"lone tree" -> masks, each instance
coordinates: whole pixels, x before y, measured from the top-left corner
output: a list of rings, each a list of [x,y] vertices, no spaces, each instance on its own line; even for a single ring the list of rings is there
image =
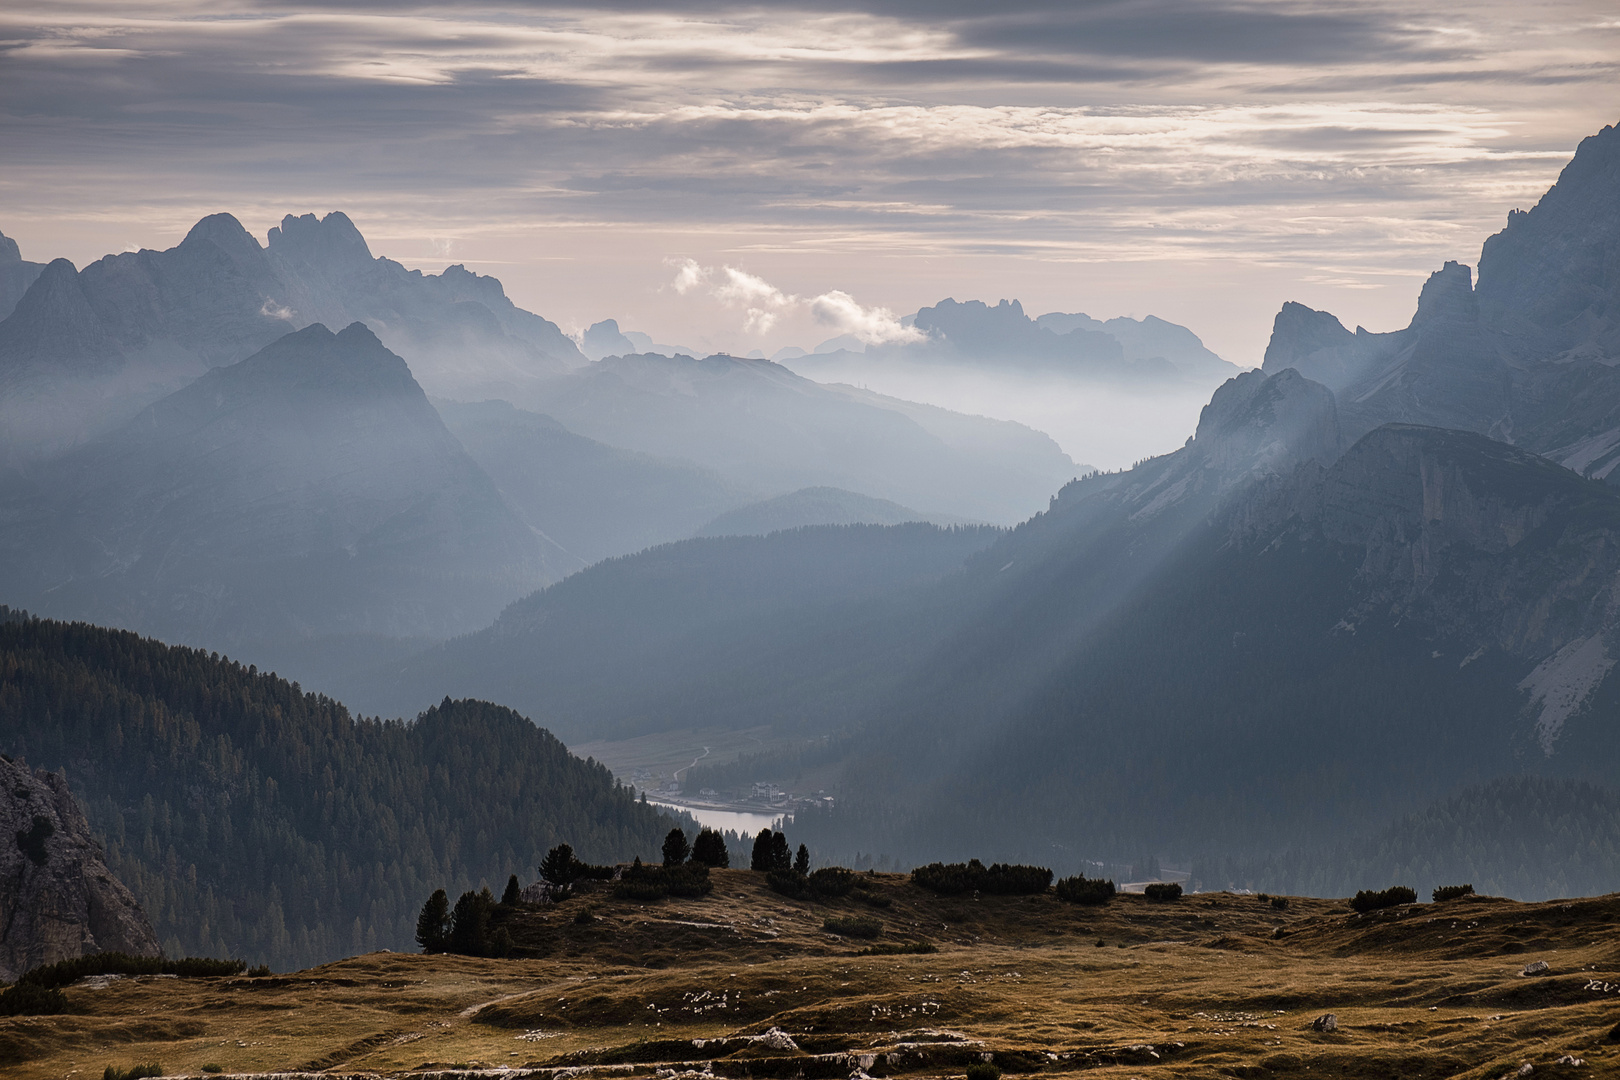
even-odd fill
[[[763,828],[756,838],[752,849],[750,869],[754,871],[766,872],[772,869],[771,853],[773,833],[771,829]]]
[[[770,864],[769,869],[785,872],[792,870],[793,860],[790,846],[784,833],[777,831],[772,834],[770,845]]]
[[[668,868],[682,865],[687,859],[691,850],[683,830],[677,827],[671,830],[667,835],[662,846],[663,865]]]
[[[549,851],[538,868],[541,878],[558,890],[566,890],[575,878],[577,861],[569,844],[560,844]]]
[[[810,863],[810,858],[807,845],[801,844],[798,849],[793,865],[793,870],[800,875],[808,875]]]
[[[715,868],[729,868],[729,852],[722,834],[712,828],[703,828],[692,845],[691,860]]]
[[[415,939],[425,953],[436,953],[445,951],[449,927],[449,905],[447,895],[443,888],[435,891],[425,903],[417,921]]]
[[[511,874],[501,898],[501,904],[507,906],[514,906],[520,901],[521,891],[517,875]]]

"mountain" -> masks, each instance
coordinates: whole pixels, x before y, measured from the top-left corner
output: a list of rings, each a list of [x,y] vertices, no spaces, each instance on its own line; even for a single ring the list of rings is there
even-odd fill
[[[20,298],[44,269],[44,264],[22,260],[20,249],[16,241],[0,233],[0,321],[11,314]]]
[[[804,527],[766,535],[693,539],[600,563],[509,606],[491,627],[342,683],[343,697],[371,711],[409,714],[444,693],[485,697],[527,711],[570,743],[691,728],[753,728],[770,723],[790,732],[819,734],[866,718],[875,701],[935,637],[934,621],[918,613],[930,585],[959,571],[965,560],[1001,535],[996,528],[895,524]]]
[[[408,358],[418,376],[436,393],[507,397],[536,380],[585,362],[575,346],[554,324],[513,306],[497,281],[454,266],[430,276],[373,255],[347,216],[334,212],[323,219],[287,216],[262,247],[229,213],[206,216],[172,249],[111,254],[79,271],[62,259],[42,270],[0,325],[0,429],[6,433],[0,451],[23,460],[47,456],[106,430],[211,369],[239,362],[288,332],[317,322],[340,326],[361,320]]]
[[[1075,475],[1075,465],[1048,436],[1018,424],[964,415],[849,388],[823,386],[768,361],[718,355],[702,358],[638,354],[608,358],[538,385],[520,402],[551,416],[572,431],[607,444],[661,457],[687,459],[740,487],[772,495],[814,486],[835,487],[959,517],[1002,523],[1017,522],[1040,508],[1058,486]]]
[[[263,960],[284,971],[380,948],[412,952],[415,918],[433,889],[500,888],[511,872],[529,876],[550,847],[566,841],[586,860],[651,858],[673,821],[617,785],[604,767],[572,757],[558,740],[509,709],[474,701],[444,700],[407,724],[354,717],[337,702],[209,652],[168,646],[127,632],[0,614],[0,747],[37,765],[66,771],[112,869],[142,903],[169,955],[214,955]]]
[[[959,524],[950,520],[941,521],[887,500],[874,499],[857,493],[829,487],[814,487],[743,506],[720,515],[697,531],[697,536],[757,535],[814,525],[837,525],[868,524],[889,525],[932,520],[939,524]]]
[[[219,368],[141,411],[124,425],[59,458],[14,475],[0,494],[0,587],[9,601],[52,615],[113,623],[164,637],[238,651],[289,642],[364,637],[442,637],[483,626],[511,599],[583,565],[523,523],[443,424],[405,364],[360,323],[334,334],[317,324],[284,336],[244,361]]]
[[[441,400],[435,403],[443,420],[471,457],[494,481],[523,520],[585,565],[689,537],[707,520],[748,502],[755,492],[741,489],[712,471],[686,462],[619,449],[573,433],[551,417],[525,411],[501,401],[464,404]]]
[[[134,896],[108,869],[84,816],[61,775],[29,768],[22,762],[0,754],[0,835],[16,837],[16,843],[0,844],[0,979],[10,984],[28,969],[106,950],[153,957],[160,951],[157,938]]]
[[[1541,453],[1592,477],[1608,478],[1620,461],[1620,198],[1620,129],[1608,127],[1583,141],[1556,183],[1530,211],[1512,211],[1506,229],[1486,240],[1480,256],[1477,289],[1469,267],[1450,261],[1424,284],[1415,315],[1406,329],[1382,334],[1346,330],[1334,316],[1290,303],[1278,314],[1263,368],[1269,372],[1291,367],[1334,390],[1351,438],[1387,422],[1430,424],[1485,433]]]
[[[1210,387],[1240,370],[1213,353],[1187,328],[1150,316],[1140,321],[1122,317],[1103,322],[1082,314],[1050,313],[1031,320],[1018,300],[1003,299],[993,306],[977,300],[961,302],[948,298],[909,317],[907,322],[926,335],[922,341],[859,347],[835,347],[839,339],[787,360],[797,371],[815,378],[860,381],[859,371],[888,368],[968,366],[1061,377],[1080,382],[1114,383],[1145,388],[1189,381]]]

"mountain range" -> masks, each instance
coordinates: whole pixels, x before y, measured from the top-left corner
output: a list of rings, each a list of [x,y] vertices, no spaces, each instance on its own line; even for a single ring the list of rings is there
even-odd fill
[[[1612,313],[1620,309],[1620,133],[1611,127],[1584,141],[1554,189],[1485,244],[1477,290],[1468,267],[1448,262],[1424,284],[1411,325],[1386,336],[1346,331],[1334,317],[1289,303],[1278,315],[1263,369],[1232,377],[1212,395],[1187,446],[1120,472],[1088,474],[1064,486],[1044,512],[960,555],[958,565],[889,595],[866,596],[858,615],[791,597],[744,636],[736,628],[662,619],[712,595],[712,572],[647,553],[615,565],[616,578],[658,580],[658,597],[586,574],[523,603],[462,653],[433,653],[434,677],[454,681],[494,668],[512,674],[476,685],[592,739],[691,725],[694,716],[742,726],[761,717],[806,740],[840,728],[845,768],[837,811],[802,815],[794,828],[829,858],[876,851],[915,861],[980,852],[997,857],[1121,861],[1151,849],[1196,858],[1342,843],[1468,786],[1515,774],[1610,782],[1620,762],[1613,670],[1620,653],[1620,501],[1605,454],[1620,452]],[[596,715],[578,707],[602,678],[560,665],[533,679],[519,673],[571,639],[601,641],[593,666],[640,672],[655,653],[645,641],[594,627],[612,597],[613,627],[671,625],[679,634],[678,709],[617,705]],[[749,574],[789,580],[801,571],[802,552],[765,536]],[[792,656],[791,708],[761,707],[761,676]],[[847,633],[804,634],[804,628],[841,624]]]

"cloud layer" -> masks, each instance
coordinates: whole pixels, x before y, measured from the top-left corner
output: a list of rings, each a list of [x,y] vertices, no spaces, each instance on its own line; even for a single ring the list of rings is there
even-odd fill
[[[722,267],[714,281],[752,332],[786,333],[796,315],[882,335],[885,324],[849,296],[899,309],[938,299],[906,283],[989,299],[1040,290],[1056,276],[1106,293],[1117,310],[1163,308],[1163,287],[1106,292],[1124,264],[1159,267],[1197,297],[1214,275],[1256,273],[1250,338],[1269,320],[1276,280],[1299,281],[1305,300],[1398,291],[1388,310],[1410,306],[1410,284],[1443,257],[1471,258],[1482,236],[1548,184],[1578,138],[1620,113],[1620,23],[1607,3],[1567,0],[1535,7],[1485,0],[1449,5],[1138,0],[983,3],[882,0],[826,5],[456,3],[26,0],[0,10],[0,230],[21,237],[31,257],[86,257],[128,243],[169,243],[201,213],[223,208],[270,222],[287,210],[346,208],[369,234],[411,238],[420,259],[471,251],[511,281],[546,258],[574,263],[573,281],[524,300],[574,325],[615,314],[631,326],[683,316],[656,295],[671,254]],[[619,267],[634,258],[648,269],[632,290]],[[696,340],[696,326],[647,329]]]

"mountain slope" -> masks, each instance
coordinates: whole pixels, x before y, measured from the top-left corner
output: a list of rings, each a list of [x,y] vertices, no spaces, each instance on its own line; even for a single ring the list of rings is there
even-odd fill
[[[616,785],[603,767],[571,757],[556,739],[509,709],[474,701],[443,701],[410,724],[353,718],[341,704],[201,650],[170,647],[126,632],[12,616],[0,618],[0,746],[38,766],[65,770],[107,852],[107,863],[138,897],[170,955],[242,956],[288,970],[380,948],[411,952],[415,919],[424,898],[436,888],[500,887],[510,872],[528,876],[550,846],[567,841],[585,858],[600,861],[652,856],[672,822]]]
[[[9,601],[49,614],[115,623],[169,638],[239,649],[251,644],[335,635],[444,636],[483,625],[510,599],[581,565],[523,525],[441,422],[404,363],[359,323],[335,335],[318,324],[283,337],[243,362],[218,369],[148,408],[115,431],[16,480],[0,496],[4,552],[0,583]]]
[[[691,464],[620,449],[575,434],[550,417],[525,411],[500,401],[465,404],[441,400],[434,403],[445,424],[528,523],[586,564],[689,537],[702,523],[749,500],[752,492],[741,490],[710,471]]]
[[[0,233],[0,320],[4,320],[14,309],[17,302],[44,269],[44,264],[30,262],[22,259],[19,247],[15,241]]]
[[[1368,435],[1329,469],[1313,462],[1234,490],[1216,510],[1188,529],[1154,574],[1121,591],[1104,616],[1059,635],[1060,624],[1040,620],[1043,596],[1059,614],[1076,605],[1082,580],[1050,555],[1003,588],[905,685],[897,721],[855,752],[844,808],[812,835],[829,850],[858,843],[923,858],[956,845],[1005,845],[1010,834],[1023,855],[1049,847],[1117,857],[1139,845],[1182,851],[1260,849],[1328,837],[1411,808],[1458,785],[1527,770],[1599,777],[1620,763],[1620,733],[1600,706],[1620,611],[1620,494],[1528,453],[1470,434],[1391,425]],[[1039,522],[1008,537],[975,563],[981,581],[1039,541]],[[1076,570],[1100,550],[1093,544],[1074,553]],[[1045,653],[1044,664],[1005,661]],[[884,822],[886,849],[871,832]]]
[[[650,354],[608,358],[544,384],[520,402],[554,417],[570,430],[608,444],[659,456],[688,459],[741,487],[776,494],[813,486],[838,487],[928,511],[993,522],[1014,523],[1041,507],[1055,489],[1075,474],[1074,465],[1051,439],[1021,425],[967,416],[845,388],[822,386],[767,361],[718,356],[701,359]]]
[[[878,697],[934,638],[934,621],[917,615],[929,585],[958,571],[966,558],[990,544],[1001,531],[986,527],[949,528],[918,523],[893,526],[860,525],[808,527],[762,536],[693,539],[602,562],[511,605],[487,630],[442,644],[404,663],[385,666],[342,687],[345,699],[382,713],[410,713],[443,693],[488,697],[527,712],[571,743],[695,727],[746,729],[774,723],[787,732],[821,733],[866,718]]]

